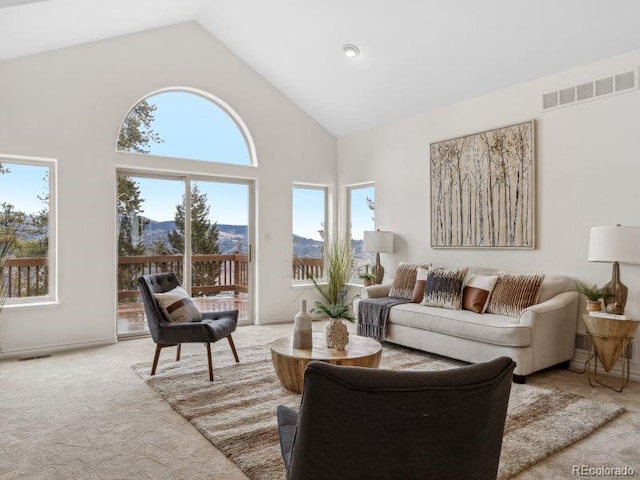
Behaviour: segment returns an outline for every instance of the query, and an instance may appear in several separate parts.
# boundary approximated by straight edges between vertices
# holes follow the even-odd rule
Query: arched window
[[[255,151],[252,141],[244,124],[235,112],[223,102],[203,92],[187,90],[164,90],[150,95],[139,102],[129,111],[120,128],[117,145],[117,151],[241,165],[255,165]]]

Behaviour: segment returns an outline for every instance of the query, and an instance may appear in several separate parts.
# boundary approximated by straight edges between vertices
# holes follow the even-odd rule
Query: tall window
[[[373,263],[373,254],[362,252],[363,232],[368,231],[375,230],[375,188],[373,184],[360,185],[347,187],[348,197],[348,215],[349,229],[351,236],[355,271],[360,274],[365,273],[370,265]]]
[[[53,232],[52,209],[54,165],[51,161],[8,157],[0,157],[0,285],[7,304],[40,302],[52,300],[54,289],[52,284],[53,258]]]
[[[324,267],[323,254],[325,242],[325,230],[327,226],[327,187],[304,186],[298,185],[293,187],[293,259],[292,263],[293,283],[308,283],[311,277],[324,278]]]
[[[172,90],[154,94],[141,101],[127,114],[120,128],[117,146],[117,150],[151,155],[243,165],[254,165],[254,159],[252,143],[239,117],[220,101],[214,101],[203,95],[184,90]]]

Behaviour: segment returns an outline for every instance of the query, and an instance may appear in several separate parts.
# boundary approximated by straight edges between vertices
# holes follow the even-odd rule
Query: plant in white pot
[[[324,260],[326,279],[320,279],[312,276],[311,280],[322,300],[316,302],[312,313],[326,314],[331,319],[327,329],[327,344],[329,348],[343,349],[348,342],[348,330],[342,320],[354,322],[355,318],[347,298],[347,285],[352,273],[352,249],[350,237],[334,237],[328,241],[324,254]]]

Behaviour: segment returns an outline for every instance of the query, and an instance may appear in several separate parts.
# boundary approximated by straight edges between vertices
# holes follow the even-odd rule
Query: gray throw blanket
[[[386,330],[386,325],[391,307],[401,304],[410,303],[410,300],[396,297],[380,297],[378,298],[370,298],[362,299],[358,305],[358,315],[357,334],[362,336],[371,337],[380,340],[385,336]]]

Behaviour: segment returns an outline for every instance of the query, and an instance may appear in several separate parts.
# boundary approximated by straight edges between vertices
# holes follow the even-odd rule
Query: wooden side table
[[[357,366],[375,368],[379,367],[382,347],[381,343],[371,338],[363,337],[351,334],[345,350],[339,350],[328,348],[324,334],[313,333],[313,349],[294,349],[292,345],[293,341],[292,335],[280,338],[270,344],[272,361],[277,375],[283,387],[294,392],[302,393],[305,368],[310,361],[319,360],[338,365]]]
[[[620,386],[613,386],[603,382],[597,377],[598,359],[607,374],[614,367],[620,357],[627,348],[633,338],[633,334],[640,324],[640,320],[621,320],[603,317],[597,317],[583,314],[583,320],[591,341],[589,357],[587,364],[588,380],[591,386],[604,386],[620,393],[629,382],[630,360],[628,356],[623,358],[620,382]]]

